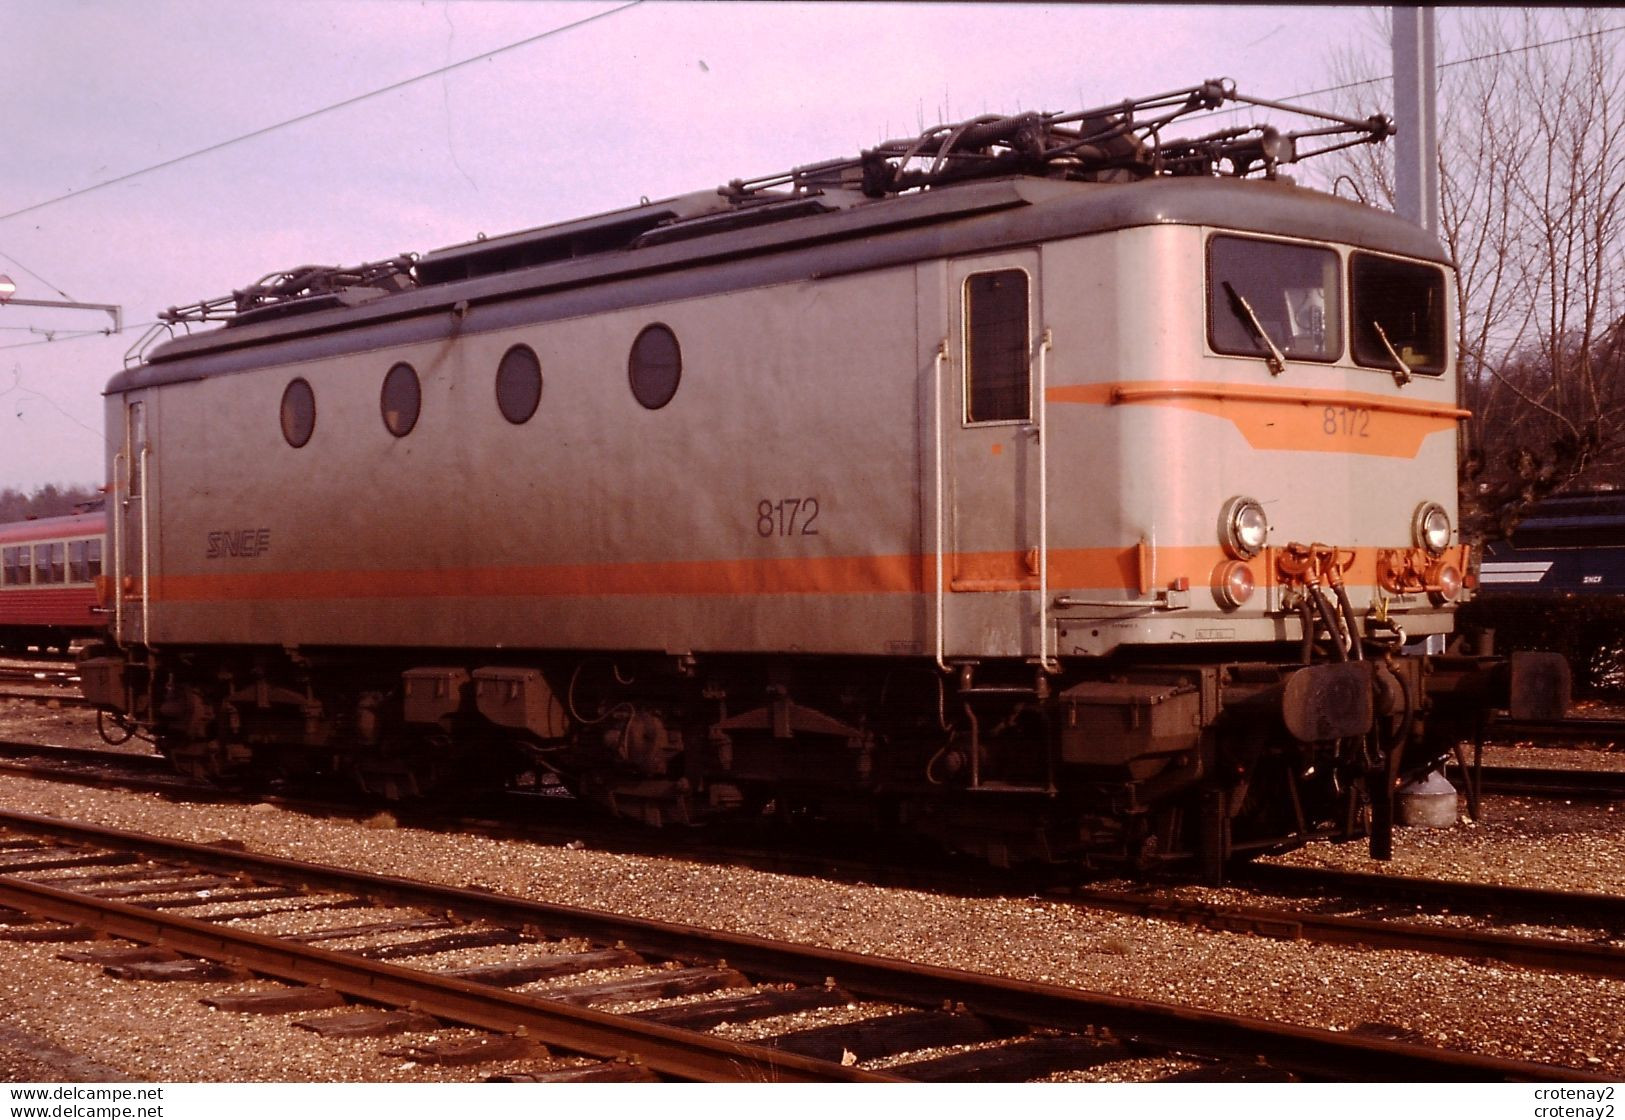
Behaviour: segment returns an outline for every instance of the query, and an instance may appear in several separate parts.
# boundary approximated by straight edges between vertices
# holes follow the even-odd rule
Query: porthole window
[[[682,364],[680,347],[674,333],[663,324],[655,323],[644,328],[633,343],[628,362],[629,379],[634,396],[643,407],[653,410],[662,408],[673,399],[679,384]]]
[[[539,360],[529,347],[517,344],[506,352],[500,362],[496,378],[496,397],[501,414],[512,424],[523,424],[536,412],[542,391],[542,378]]]
[[[413,367],[406,363],[398,363],[391,367],[384,379],[381,392],[380,403],[383,421],[388,431],[396,437],[404,437],[412,431],[419,417],[421,406],[421,389],[419,379]]]
[[[316,418],[316,409],[313,391],[306,379],[298,378],[288,384],[282,397],[281,406],[281,427],[286,440],[293,448],[300,448],[306,445],[312,437]]]

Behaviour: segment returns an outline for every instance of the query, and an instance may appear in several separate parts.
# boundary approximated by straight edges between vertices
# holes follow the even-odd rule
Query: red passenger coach
[[[0,651],[19,654],[34,646],[43,652],[53,648],[66,652],[74,638],[96,636],[106,628],[99,614],[96,581],[102,575],[105,520],[103,511],[0,524]]]

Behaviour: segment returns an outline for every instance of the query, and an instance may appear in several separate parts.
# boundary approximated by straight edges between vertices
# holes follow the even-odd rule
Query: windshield
[[[1339,257],[1332,249],[1230,236],[1214,236],[1209,243],[1208,322],[1211,347],[1219,353],[1270,356],[1273,348],[1289,359],[1331,361],[1341,355]]]
[[[1384,369],[1398,369],[1395,354],[1412,373],[1439,374],[1445,369],[1445,286],[1443,272],[1438,267],[1355,252],[1351,262],[1353,321],[1353,356],[1358,364]]]

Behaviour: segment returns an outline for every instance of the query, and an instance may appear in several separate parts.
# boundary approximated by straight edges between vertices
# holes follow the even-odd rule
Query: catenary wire
[[[448,73],[461,68],[553,37],[614,16],[643,4],[646,0],[632,0],[619,6],[527,38],[343,100],[208,146],[63,194],[0,215],[1,222],[65,201],[212,153]]]
[[[88,187],[51,198],[0,215],[1,222],[235,145],[455,70],[472,63],[493,57],[618,14],[643,4],[646,0],[631,0],[626,4],[501,47],[447,65],[191,152],[93,184]],[[1446,69],[1625,31],[1622,25],[1445,62],[1437,69]],[[1290,94],[1276,100],[1301,100],[1391,80],[1392,75],[1388,74],[1315,90]],[[1239,106],[1210,114],[1215,117],[1251,110],[1251,106]],[[23,269],[44,280],[17,262]]]
[[[0,250],[0,256],[9,261],[20,270],[39,281],[65,299],[71,301],[75,298],[9,253]]]
[[[427,72],[242,135],[113,178],[0,215],[3,221],[223,149],[452,71],[621,13],[642,4],[646,0],[631,0],[626,4]],[[1512,47],[1439,64],[1438,69],[1443,70],[1625,31],[1625,25],[1585,32],[1559,39]],[[1392,80],[1391,73],[1314,90],[1294,93],[1278,100],[1290,101],[1308,99]],[[2,256],[67,299],[73,298],[13,256],[0,251]],[[1238,106],[1211,114],[1217,117],[1251,110],[1251,106]]]

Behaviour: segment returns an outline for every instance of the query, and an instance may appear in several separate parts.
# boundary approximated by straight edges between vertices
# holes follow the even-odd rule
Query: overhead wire
[[[619,6],[482,53],[446,65],[199,149],[1,214],[1,222],[215,152],[418,83],[614,16],[643,4],[647,0],[631,0]],[[1497,51],[1438,64],[1440,70],[1625,31],[1624,25]],[[1391,80],[1391,74],[1288,95],[1280,100],[1306,99]],[[1238,106],[1209,114],[1215,117],[1247,111],[1249,106]],[[9,257],[18,267],[68,297],[13,257]]]
[[[616,15],[642,4],[646,0],[630,0],[619,6],[390,84],[218,143],[51,198],[0,215],[2,221],[41,209],[199,157],[362,102],[544,40]],[[74,297],[11,254],[0,251],[1,257],[66,300],[73,301]],[[0,350],[43,344],[43,341],[0,346]],[[61,340],[109,333],[97,331],[67,336]]]
[[[1625,24],[1557,39],[1533,43],[1440,63],[1435,69],[1444,70],[1503,57],[1570,43],[1584,39],[1625,32]],[[1391,73],[1370,78],[1357,80],[1315,90],[1291,94],[1279,99],[1284,101],[1301,100],[1361,87],[1391,81],[1393,77]],[[1245,111],[1249,106],[1238,106],[1233,108],[1221,110],[1209,115],[1215,117]]]
[[[0,222],[72,199],[209,154],[225,149],[451,72],[474,63],[516,50],[617,15],[643,4],[646,0],[631,0],[618,6],[526,38],[437,68],[249,132],[109,179],[1,214]]]
[[[157,319],[139,323],[124,323],[117,333],[111,327],[91,328],[44,328],[30,325],[18,326],[0,326],[0,331],[25,332],[46,336],[32,340],[0,345],[0,351],[64,342],[79,341],[92,338],[110,338],[117,334],[136,331],[144,331],[154,327],[168,325]]]
[[[9,261],[20,270],[37,280],[67,300],[74,301],[75,298],[28,266],[13,256],[0,250],[0,256]]]
[[[187,153],[1,214],[1,222],[160,170],[281,130],[459,69],[617,15],[643,4],[646,0],[630,0],[622,5],[387,85]],[[1442,70],[1625,31],[1625,24],[1536,43],[1517,46],[1439,64],[1438,69]],[[1390,74],[1288,95],[1280,100],[1302,100],[1390,81]],[[74,298],[12,255],[0,251],[1,256],[66,299]],[[1247,111],[1250,106],[1237,106],[1210,114],[1215,117]]]

